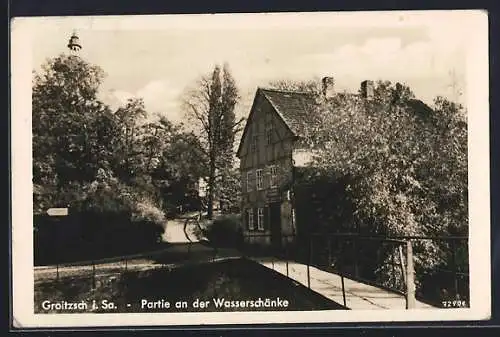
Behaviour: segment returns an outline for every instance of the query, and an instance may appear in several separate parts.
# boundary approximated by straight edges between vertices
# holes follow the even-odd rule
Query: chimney
[[[374,85],[372,80],[366,80],[362,82],[361,83],[361,92],[362,98],[369,100],[373,99],[374,95]]]
[[[324,77],[322,80],[322,88],[323,94],[325,98],[330,98],[334,97],[335,93],[335,82],[333,77]]]

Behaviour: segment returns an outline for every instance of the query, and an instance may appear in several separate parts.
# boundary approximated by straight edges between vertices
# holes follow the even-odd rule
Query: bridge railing
[[[312,267],[337,274],[341,277],[341,282],[344,307],[346,303],[345,277],[404,295],[407,309],[415,308],[417,304],[417,298],[432,305],[446,307],[446,299],[454,300],[461,298],[460,306],[468,306],[468,272],[467,263],[457,264],[457,257],[462,249],[467,247],[468,240],[467,236],[403,236],[393,237],[370,235],[363,235],[356,233],[315,233],[303,238],[292,236],[285,236],[281,238],[282,244],[272,245],[272,235],[265,233],[257,233],[245,237],[246,244],[242,247],[243,256],[262,257],[268,257],[272,269],[280,261],[285,263],[286,273],[289,278],[289,264],[293,261],[299,262],[305,265],[307,286],[311,289],[311,276],[310,271]],[[427,241],[439,242],[442,250],[448,255],[446,263],[442,267],[434,268],[430,271],[420,268],[415,262],[419,257],[421,246]],[[421,290],[422,279],[439,289],[440,293],[425,297]],[[253,246],[250,241],[254,242]]]
[[[452,300],[460,306],[468,306],[468,254],[467,250],[468,238],[464,236],[391,236],[363,235],[356,233],[316,233],[309,236],[310,263],[316,267],[379,287],[405,295],[407,308],[414,308],[416,304],[416,298],[433,305],[446,307],[446,300]],[[441,253],[446,257],[439,267],[425,269],[416,264],[416,258],[422,259],[420,252],[429,241],[440,247]]]
[[[311,249],[312,237],[306,241],[298,240],[296,235],[282,235],[279,239],[279,244],[276,244],[272,235],[268,233],[253,233],[249,235],[244,235],[244,243],[240,249],[243,257],[254,258],[258,260],[266,259],[262,261],[267,263],[271,269],[278,271],[284,275],[297,281],[297,277],[306,286],[311,290],[311,267],[315,266],[314,260]],[[343,276],[341,275],[342,281],[342,292],[343,304],[347,309],[346,302],[346,294]],[[294,275],[297,262],[304,266],[304,270],[300,271],[300,275]]]

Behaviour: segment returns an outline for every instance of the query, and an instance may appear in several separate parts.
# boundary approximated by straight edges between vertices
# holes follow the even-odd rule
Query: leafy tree
[[[149,181],[148,174],[142,169],[146,157],[141,142],[141,124],[146,114],[142,100],[132,100],[114,113],[104,104],[97,99],[99,87],[104,77],[104,71],[97,66],[89,64],[78,56],[64,54],[49,60],[44,64],[41,73],[34,73],[32,93],[33,105],[33,175],[35,212],[40,213],[51,207],[71,207],[71,213],[78,212],[82,213],[81,219],[93,215],[84,222],[84,229],[103,242],[114,231],[121,232],[120,227],[134,228],[134,224],[143,223],[136,230],[152,239],[163,225],[161,217],[157,216],[161,210],[155,206],[154,189],[144,181]],[[120,244],[119,235],[115,234],[113,243]],[[151,210],[156,209],[156,216]]]
[[[197,187],[198,182],[200,178],[206,176],[207,168],[204,162],[199,160],[204,156],[203,149],[199,141],[198,137],[191,132],[186,132],[176,129],[170,134],[169,140],[161,151],[161,155],[158,159],[158,162],[152,173],[154,181],[160,192],[165,203],[165,207],[173,213],[178,206],[184,206],[199,210],[200,204]]]
[[[51,191],[55,193],[71,182],[84,183],[92,180],[101,164],[109,160],[109,156],[112,152],[109,140],[102,137],[108,133],[110,114],[109,108],[97,99],[98,88],[104,76],[102,69],[88,63],[76,56],[60,55],[44,64],[42,73],[34,75],[32,97],[33,139],[33,182],[38,185],[45,191]],[[60,203],[55,196],[54,203]]]
[[[331,224],[347,224],[345,230],[392,236],[405,235],[445,235],[467,233],[467,127],[463,107],[440,97],[436,99],[433,109],[418,101],[407,86],[379,81],[375,86],[373,99],[368,100],[352,95],[339,95],[331,100],[318,99],[318,105],[315,113],[316,123],[310,128],[314,130],[302,142],[315,152],[313,175],[306,175],[305,180],[323,184],[327,181],[341,190],[334,200],[325,198],[322,202],[323,210],[338,209],[337,213],[331,212],[328,217],[323,219],[324,231],[337,231]],[[433,273],[439,268],[449,266],[451,262],[449,243],[436,240],[414,240],[415,265],[418,276]],[[384,252],[385,260],[377,271],[379,277],[390,286],[395,281],[402,285],[402,279],[394,280],[388,265],[396,252],[389,249]],[[417,280],[417,287],[422,287],[422,277]],[[466,268],[467,260],[462,260],[462,268]],[[334,207],[341,202],[342,208]]]
[[[318,77],[312,79],[299,81],[286,79],[281,79],[273,80],[268,84],[271,88],[288,91],[311,92],[310,93],[320,94],[322,90],[321,83]]]
[[[115,158],[115,172],[117,172],[120,179],[126,182],[130,182],[135,177],[141,175],[145,162],[144,154],[141,147],[140,140],[141,124],[143,124],[147,116],[143,100],[134,98],[128,100],[124,107],[120,107],[115,113],[119,135],[117,151]]]
[[[236,121],[234,111],[235,106],[239,98],[235,82],[226,64],[222,69],[217,64],[210,74],[201,77],[196,86],[188,91],[184,100],[184,106],[188,116],[195,123],[203,148],[203,160],[208,168],[207,197],[207,205],[208,217],[212,219],[214,200],[219,196],[217,185],[219,186],[219,190],[224,187],[229,179],[226,175],[228,168],[232,167],[234,158],[233,147],[235,134],[241,130],[243,119]]]

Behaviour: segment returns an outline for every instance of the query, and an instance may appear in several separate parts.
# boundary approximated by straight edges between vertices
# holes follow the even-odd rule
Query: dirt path
[[[176,219],[172,219],[167,221],[166,228],[162,238],[163,242],[176,243],[180,243],[199,242],[200,240],[201,233],[196,221],[197,213],[191,213]]]

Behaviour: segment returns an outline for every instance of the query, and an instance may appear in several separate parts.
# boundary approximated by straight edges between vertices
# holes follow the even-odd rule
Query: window
[[[262,169],[258,169],[257,171],[256,169],[256,180],[257,190],[262,190],[263,188],[263,174]]]
[[[271,166],[270,169],[270,187],[272,188],[277,187],[278,183],[278,167],[276,166]]]
[[[256,152],[257,150],[258,141],[258,137],[259,136],[255,135],[253,137],[252,135],[251,150],[252,152]]]
[[[247,184],[247,192],[253,191],[252,190],[253,186],[252,177],[252,171],[248,171],[247,174],[247,180],[246,178]]]
[[[264,209],[262,208],[258,208],[257,217],[257,224],[258,230],[264,230]]]
[[[247,210],[248,220],[248,229],[250,230],[254,230],[254,218],[253,209],[249,209]]]
[[[266,130],[266,136],[267,144],[269,145],[273,143],[273,138],[274,128],[272,123],[269,123]]]

